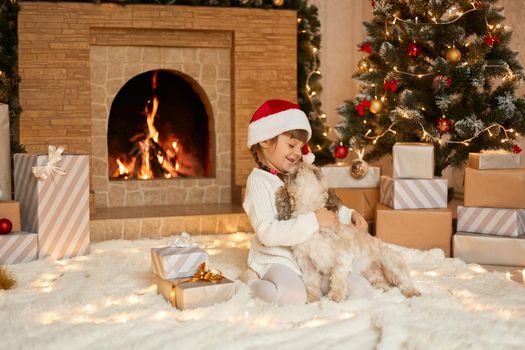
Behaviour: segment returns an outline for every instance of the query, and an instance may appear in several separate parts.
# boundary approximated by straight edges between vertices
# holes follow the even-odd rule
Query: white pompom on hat
[[[311,126],[305,113],[301,110],[299,106],[288,101],[276,99],[272,99],[265,102],[259,107],[251,118],[248,130],[247,146],[250,148],[257,143],[268,140],[285,132],[297,129],[301,129],[307,131],[309,140],[312,134]]]

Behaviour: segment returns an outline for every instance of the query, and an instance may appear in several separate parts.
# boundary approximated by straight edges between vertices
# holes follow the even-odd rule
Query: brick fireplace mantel
[[[221,163],[227,178],[218,180],[217,191],[224,191],[225,182],[230,195],[218,195],[213,201],[226,202],[237,196],[254,162],[245,146],[247,122],[256,107],[266,99],[273,98],[296,100],[296,11],[229,8],[146,5],[128,5],[57,2],[22,2],[18,25],[19,43],[20,103],[23,109],[20,122],[20,139],[30,152],[45,152],[48,144],[64,145],[69,153],[91,154],[90,174],[92,187],[100,192],[100,175],[93,167],[105,167],[96,160],[104,152],[95,147],[104,147],[99,138],[107,128],[108,105],[120,87],[136,73],[159,68],[180,69],[200,83],[210,97],[215,121],[215,145],[228,144],[222,156],[232,158]],[[94,80],[100,77],[100,68],[94,68],[105,54],[121,61],[121,65],[106,69],[106,105],[92,102],[100,97],[99,81],[94,85]],[[96,205],[100,207],[122,205],[118,198],[112,203],[100,195]],[[212,180],[188,180],[196,183],[203,182],[204,186],[215,186]],[[219,57],[217,64],[207,65],[208,57]],[[158,61],[148,62],[143,59],[152,54]],[[196,62],[177,61],[185,55]],[[220,130],[218,123],[226,123],[228,130]],[[187,183],[174,185],[182,188],[187,187]],[[207,196],[191,196],[191,198],[203,198]]]

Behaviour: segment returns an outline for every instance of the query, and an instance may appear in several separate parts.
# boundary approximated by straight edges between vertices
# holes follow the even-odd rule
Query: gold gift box
[[[520,168],[520,155],[509,152],[503,151],[486,151],[488,152],[474,153],[469,153],[468,166],[472,168],[479,169],[509,169]]]
[[[426,179],[432,179],[434,176],[434,146],[429,143],[409,143],[399,142],[394,145],[392,150],[393,164],[393,178]]]
[[[493,265],[520,266],[525,266],[525,235],[517,237],[510,237],[489,235],[463,232],[457,232],[453,237],[453,256],[461,259],[468,263],[488,264]]]
[[[233,281],[223,277],[221,281],[215,283],[205,280],[191,281],[187,278],[181,278],[166,280],[156,275],[157,293],[162,295],[175,307],[181,310],[192,309],[202,307],[207,307],[217,303],[229,300],[235,294],[235,284]]]
[[[444,251],[445,256],[449,257],[451,253],[452,219],[452,213],[450,209],[417,209],[395,210],[378,203],[376,218],[376,237],[386,242],[417,249],[424,250],[428,250],[434,248],[440,248]]]
[[[374,220],[375,216],[376,205],[379,201],[380,197],[380,193],[379,188],[360,189],[354,188],[334,188],[335,194],[340,198],[344,205],[351,209],[355,210],[361,214],[366,220]]]

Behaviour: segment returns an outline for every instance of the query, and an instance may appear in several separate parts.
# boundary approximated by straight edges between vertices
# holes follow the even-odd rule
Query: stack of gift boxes
[[[467,262],[491,265],[525,266],[525,169],[520,168],[520,155],[511,153],[496,151],[469,154],[469,163],[465,171],[464,206],[458,206],[457,231],[453,238],[454,257],[458,257]]]
[[[235,286],[233,282],[225,277],[218,271],[206,270],[208,254],[194,243],[190,242],[188,237],[181,236],[178,240],[167,246],[151,249],[151,265],[152,271],[156,276],[157,293],[162,295],[175,307],[181,310],[210,306],[218,302],[226,301],[232,297],[235,292]]]
[[[328,185],[342,201],[344,205],[357,211],[371,224],[375,218],[375,214],[376,206],[379,201],[379,191],[380,171],[380,167],[369,167],[365,176],[357,180],[351,176],[351,170],[349,165],[329,165],[321,168]]]
[[[448,187],[446,179],[434,178],[434,145],[423,143],[396,143],[393,148],[393,178],[386,176],[381,176],[380,187],[380,202],[377,206],[376,219],[376,236],[384,241],[412,248],[424,250],[435,248],[441,248],[448,257],[451,253],[452,217],[451,210],[447,208],[447,199]]]
[[[13,224],[13,233],[0,236],[0,263],[12,264],[50,257],[57,259],[65,258],[88,254],[90,241],[89,228],[89,157],[84,155],[62,155],[63,148],[50,146],[47,155],[39,154],[14,154],[14,177],[15,201],[1,202],[0,208],[1,216],[11,215]]]

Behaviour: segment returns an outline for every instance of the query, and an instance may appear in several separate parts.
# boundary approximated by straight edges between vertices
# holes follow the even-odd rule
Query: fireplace
[[[20,85],[20,140],[30,152],[46,152],[48,144],[63,145],[67,152],[90,155],[90,186],[97,208],[109,208],[130,207],[202,204],[240,202],[242,188],[254,164],[246,145],[246,127],[253,112],[264,100],[272,98],[295,100],[297,84],[296,66],[297,18],[295,11],[220,7],[180,6],[141,4],[132,5],[80,3],[68,1],[50,2],[22,1],[18,21],[18,42]],[[156,70],[160,90],[163,77],[189,83],[194,95],[199,97],[206,115],[200,125],[205,129],[191,141],[189,159],[197,158],[205,162],[190,169],[169,172],[159,171],[146,181],[129,169],[128,176],[114,177],[117,159],[130,161],[133,153],[130,138],[143,141],[146,115],[154,110],[153,75]],[[170,101],[159,94],[153,124],[159,133],[158,143],[166,154],[176,151],[173,141],[167,139],[191,134],[164,133],[164,118],[176,117],[167,105]],[[124,97],[132,106],[122,107],[119,100],[141,78],[143,89],[139,97]],[[124,117],[117,112],[120,108],[135,109],[126,118],[135,118],[134,127],[120,126]],[[113,149],[113,126],[126,131],[117,146]],[[182,127],[175,118],[172,122],[175,129]],[[194,144],[202,148],[196,156]],[[175,156],[169,162],[176,168]]]
[[[231,101],[230,62],[231,52],[229,48],[144,47],[132,46],[94,46],[90,47],[91,67],[91,95],[93,128],[92,139],[92,184],[98,206],[113,207],[231,202],[232,164]],[[150,171],[145,173],[143,165],[148,162]]]
[[[213,125],[212,109],[204,91],[195,80],[181,72],[166,70],[154,70],[137,75],[129,80],[117,93],[110,109],[108,125],[108,173],[111,179],[120,180],[140,179],[145,180],[160,178],[203,178],[212,176],[214,163],[212,160],[214,152],[213,145]]]

